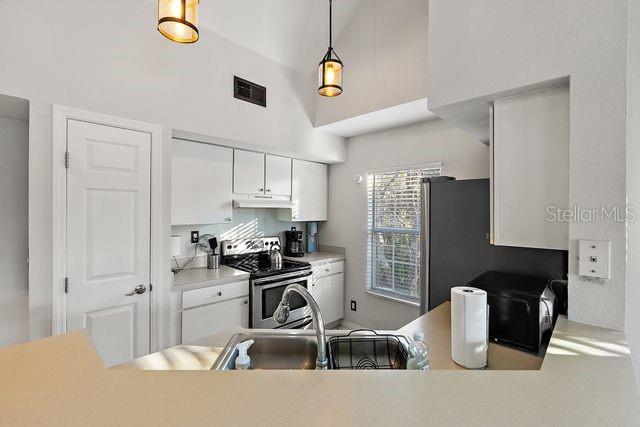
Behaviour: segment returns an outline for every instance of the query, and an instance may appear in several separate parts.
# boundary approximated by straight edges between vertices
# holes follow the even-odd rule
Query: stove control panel
[[[269,250],[274,246],[281,247],[279,237],[262,237],[256,238],[226,240],[220,243],[222,256],[228,256],[239,255],[263,252]]]

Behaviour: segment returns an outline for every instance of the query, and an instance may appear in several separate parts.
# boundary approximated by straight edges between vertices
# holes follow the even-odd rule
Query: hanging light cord
[[[332,0],[329,0],[330,8],[330,16],[329,35],[329,50],[333,50],[332,47]]]

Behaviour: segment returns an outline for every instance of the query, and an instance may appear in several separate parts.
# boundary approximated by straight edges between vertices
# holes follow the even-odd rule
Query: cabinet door
[[[182,343],[186,344],[205,337],[238,327],[248,328],[249,320],[249,297],[244,297],[222,302],[185,310],[182,313]]]
[[[325,277],[317,278],[313,277],[312,291],[312,295],[316,301],[319,307],[322,314],[323,318],[325,324],[330,323],[327,316],[331,315],[330,310],[331,312],[331,291],[330,287],[331,281],[330,275]]]
[[[242,150],[234,150],[233,173],[233,192],[237,194],[252,194],[257,195],[264,194],[265,154]]]
[[[330,276],[331,280],[331,287],[332,311],[331,311],[333,319],[332,321],[336,321],[344,318],[344,273],[341,273]]]
[[[203,224],[230,223],[232,219],[232,179],[233,149],[201,143],[178,140],[174,140],[172,147],[172,225]]]
[[[265,194],[270,195],[287,196],[291,196],[291,186],[292,178],[291,174],[292,168],[292,160],[289,158],[270,155],[266,155],[265,190]]]
[[[291,220],[296,221],[323,221],[327,220],[328,192],[328,166],[324,164],[293,159],[292,201],[294,205],[291,216]]]
[[[567,250],[568,246],[568,222],[553,220],[548,209],[569,209],[569,93],[568,88],[552,88],[541,91],[495,101],[493,115],[493,138],[491,142],[493,158],[492,193],[493,243],[497,245]]]

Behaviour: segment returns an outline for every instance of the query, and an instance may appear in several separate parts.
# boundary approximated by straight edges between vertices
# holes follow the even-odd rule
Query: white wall
[[[0,347],[27,341],[29,337],[28,274],[27,262],[28,252],[28,143],[28,121],[2,117],[0,112],[0,270],[1,274],[0,279]]]
[[[316,98],[317,107],[315,125],[319,126],[401,104],[418,99],[426,98],[427,22],[428,0],[367,0],[354,15],[337,40],[334,41],[334,48],[344,63],[343,94],[336,98]]]
[[[193,45],[179,45],[164,38],[156,30],[157,11],[155,3],[120,0],[102,1],[67,0],[58,2],[27,1],[3,2],[3,13],[13,18],[5,22],[0,50],[4,66],[0,70],[0,93],[19,94],[24,97],[155,123],[165,124],[173,128],[281,149],[286,148],[300,156],[326,161],[339,161],[343,159],[344,147],[342,139],[313,131],[312,123],[316,100],[315,81],[308,76],[294,72],[258,54],[206,30],[202,30],[200,41]],[[232,89],[234,74],[268,87],[267,109],[234,99]]]
[[[181,265],[194,255],[194,245],[190,243],[190,231],[198,230],[201,236],[205,234],[212,234],[217,238],[219,243],[223,240],[229,240],[253,237],[260,237],[279,236],[284,246],[284,232],[295,226],[299,230],[306,230],[304,223],[284,222],[277,220],[277,209],[254,209],[234,208],[232,224],[196,225],[171,226],[171,235],[179,235],[182,239],[182,247],[179,259]],[[200,251],[196,258],[188,267],[201,266],[206,265],[206,257]]]
[[[320,244],[346,248],[345,281],[345,319],[365,327],[380,329],[395,329],[412,321],[419,315],[418,307],[392,301],[365,293],[366,276],[367,204],[367,191],[366,178],[362,184],[354,184],[356,174],[365,177],[368,171],[379,168],[420,164],[441,161],[443,174],[454,176],[459,179],[488,178],[489,174],[489,151],[487,146],[439,120],[417,124],[349,139],[347,146],[347,163],[330,165],[329,172],[329,217],[327,223],[321,223],[319,233]],[[357,312],[350,311],[349,303],[352,299],[357,301]]]
[[[0,47],[0,93],[23,97],[30,101],[29,232],[39,237],[31,246],[29,276],[32,286],[30,290],[31,339],[50,335],[51,309],[51,104],[57,104],[163,125],[163,181],[157,184],[169,188],[171,128],[252,144],[268,151],[289,154],[299,158],[329,162],[344,160],[345,142],[340,138],[315,131],[312,124],[315,113],[315,80],[287,69],[230,41],[205,30],[201,30],[201,40],[195,45],[184,46],[169,42],[156,32],[156,6],[150,2],[118,0],[102,1],[67,0],[54,2],[28,0],[17,2],[2,2],[3,15],[12,17],[4,22]],[[255,81],[268,87],[268,108],[264,109],[232,98],[233,74]],[[162,213],[166,235],[170,234],[170,198],[166,197]],[[168,246],[161,249],[168,255]]]
[[[429,38],[427,72],[429,102],[434,111],[452,104],[565,76],[570,76],[571,96],[570,119],[570,206],[579,205],[584,208],[625,206],[626,72],[627,0],[537,0],[429,0]],[[570,242],[569,261],[569,317],[575,320],[621,330],[625,325],[625,224],[608,220],[591,223],[571,223],[569,233]],[[577,239],[611,240],[612,244],[612,277],[604,285],[581,278],[577,275]]]
[[[629,0],[628,40],[627,125],[627,195],[629,204],[640,207],[640,0]],[[626,320],[626,334],[632,350],[637,381],[640,385],[640,223],[640,219],[627,224],[628,239],[627,244]]]

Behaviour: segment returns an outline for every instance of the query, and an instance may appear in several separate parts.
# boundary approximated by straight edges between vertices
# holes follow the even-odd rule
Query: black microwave
[[[470,281],[467,286],[475,287],[486,291],[489,308],[489,337],[495,341],[537,353],[549,340],[557,315],[555,294],[550,288],[548,279],[493,271],[488,271]]]

